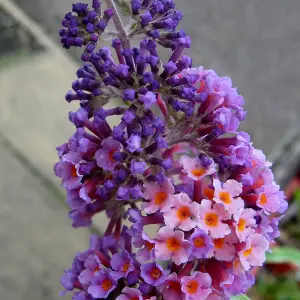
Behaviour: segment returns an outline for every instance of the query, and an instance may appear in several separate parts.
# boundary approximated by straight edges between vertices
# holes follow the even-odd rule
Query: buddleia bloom
[[[60,35],[64,48],[85,46],[82,56],[83,64],[76,73],[77,77],[65,97],[68,102],[78,102],[78,110],[69,113],[69,119],[76,129],[68,141],[57,148],[59,160],[54,169],[66,192],[66,201],[70,208],[69,214],[73,227],[91,226],[96,215],[101,212],[105,212],[109,222],[101,237],[92,236],[89,248],[75,256],[71,268],[66,270],[61,280],[65,292],[72,292],[74,300],[113,299],[123,300],[162,299],[168,300],[195,299],[226,299],[246,292],[255,282],[251,269],[263,265],[270,243],[279,235],[278,228],[280,217],[287,207],[284,195],[275,181],[268,161],[260,150],[255,149],[248,134],[237,129],[247,114],[243,108],[244,101],[229,77],[220,77],[215,71],[192,66],[192,59],[184,54],[184,49],[190,47],[190,38],[177,27],[182,17],[173,0],[131,0],[129,7],[132,20],[129,27],[124,26],[112,0],[107,0],[108,8],[103,10],[99,1],[93,1],[91,9],[84,3],[73,4],[72,12],[66,15]],[[109,47],[102,47],[100,40],[110,22],[114,22],[117,32]],[[162,60],[159,54],[159,47],[167,48],[170,52],[167,61]],[[132,37],[141,37],[134,47],[129,43]]]

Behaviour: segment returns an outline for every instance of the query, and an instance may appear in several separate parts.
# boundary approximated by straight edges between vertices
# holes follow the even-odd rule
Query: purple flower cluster
[[[88,4],[80,3],[73,4],[72,8],[72,12],[67,13],[64,18],[62,22],[63,27],[59,32],[64,49],[65,48],[86,46],[85,52],[82,57],[86,59],[92,53],[95,48],[100,36],[105,30],[109,21],[113,14],[113,9],[110,8],[103,11],[102,14],[101,8],[101,4],[99,0],[93,0],[92,9],[88,9]]]
[[[131,0],[131,6],[133,17],[137,22],[134,27],[133,33],[145,33],[156,41],[162,46],[174,50],[180,48],[190,48],[190,39],[183,30],[176,31],[176,28],[182,18],[182,15],[180,11],[174,10],[175,6],[175,2],[172,0],[157,0],[153,1]]]
[[[229,78],[218,76],[214,71],[201,68],[192,68],[192,60],[181,52],[191,44],[183,31],[175,31],[182,14],[174,10],[174,0],[131,0],[133,24],[131,32],[127,33],[113,6],[102,14],[99,1],[93,1],[93,10],[89,10],[85,4],[74,4],[73,11],[78,15],[68,14],[65,20],[63,45],[78,46],[73,39],[85,37],[81,42],[89,47],[92,34],[101,34],[104,30],[97,31],[100,22],[107,23],[111,16],[120,34],[112,43],[114,54],[106,47],[98,48],[96,43],[83,53],[84,66],[79,69],[71,90],[66,95],[66,101],[79,101],[80,108],[68,115],[77,130],[68,142],[57,148],[60,160],[55,166],[55,174],[60,177],[67,194],[67,203],[70,207],[69,215],[74,227],[90,226],[95,215],[105,210],[110,222],[102,238],[92,236],[89,249],[76,255],[71,268],[65,271],[61,281],[66,291],[74,291],[74,300],[113,299],[123,300],[162,299],[168,300],[225,299],[244,293],[255,282],[250,270],[263,264],[270,244],[279,234],[278,223],[287,206],[283,193],[275,182],[268,162],[262,152],[254,148],[248,134],[238,130],[239,124],[245,117],[244,102]],[[171,56],[165,64],[161,60],[157,48],[158,44],[171,49]],[[139,47],[130,47],[129,38],[137,34],[147,35],[140,42]],[[113,0],[107,0],[109,8]],[[73,32],[73,27],[81,29]]]

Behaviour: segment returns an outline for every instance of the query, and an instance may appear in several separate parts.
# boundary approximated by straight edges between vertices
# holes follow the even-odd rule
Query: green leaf
[[[300,201],[300,189],[298,188],[297,188],[294,193],[294,195],[293,195],[295,200],[298,201]]]
[[[250,298],[249,298],[245,295],[244,294],[242,295],[231,297],[231,300],[250,300]]]
[[[267,253],[266,256],[266,262],[271,263],[290,263],[296,265],[300,268],[300,252],[298,249],[287,247],[277,247],[272,249],[272,253]]]

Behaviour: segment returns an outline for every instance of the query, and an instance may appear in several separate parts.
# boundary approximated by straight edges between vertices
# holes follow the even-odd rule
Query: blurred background
[[[63,204],[64,196],[53,173],[53,166],[57,159],[55,147],[63,143],[73,132],[73,127],[69,124],[67,114],[73,107],[64,100],[64,94],[70,88],[79,64],[79,52],[61,50],[59,43],[58,31],[63,15],[70,10],[73,0],[0,0],[0,192],[1,196],[0,221],[0,299],[11,300],[45,300],[58,299],[60,288],[59,280],[63,269],[68,267],[76,251],[84,250],[88,244],[89,232],[83,229],[73,230],[67,216],[67,211]],[[283,234],[278,244],[283,244],[290,249],[272,260],[278,264],[269,264],[257,275],[258,281],[257,288],[250,293],[253,299],[300,299],[299,277],[300,256],[290,248],[300,248],[300,179],[298,170],[300,159],[300,140],[298,132],[300,123],[300,0],[251,0],[247,1],[233,0],[177,0],[177,6],[184,16],[181,25],[192,38],[193,43],[189,53],[193,58],[194,66],[200,65],[215,69],[221,76],[230,76],[245,99],[248,115],[242,129],[251,134],[255,147],[263,149],[274,163],[274,171],[278,181],[286,192],[291,204],[283,223]],[[100,230],[105,218],[101,215],[96,224]]]

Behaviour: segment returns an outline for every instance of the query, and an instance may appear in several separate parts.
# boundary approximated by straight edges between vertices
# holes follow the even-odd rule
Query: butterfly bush
[[[263,152],[254,148],[248,134],[237,129],[247,113],[243,109],[244,100],[228,77],[220,77],[215,71],[192,66],[192,59],[182,53],[190,46],[190,38],[177,26],[182,17],[173,0],[143,0],[121,1],[131,12],[130,28],[125,28],[112,0],[106,0],[106,10],[99,1],[94,0],[91,7],[83,3],[74,4],[71,12],[65,15],[60,33],[62,43],[65,48],[84,47],[82,58],[84,64],[77,72],[77,77],[66,97],[67,102],[77,101],[79,108],[68,115],[76,130],[66,143],[57,148],[60,160],[55,166],[55,174],[61,178],[70,210],[69,215],[74,227],[91,226],[93,217],[103,211],[109,220],[107,228],[103,230],[103,236],[91,236],[89,248],[75,256],[71,268],[65,271],[61,281],[65,291],[73,291],[73,300],[113,299],[124,300],[160,299],[171,300],[226,299],[243,293],[254,284],[253,268],[263,265],[270,243],[279,235],[278,223],[287,206],[283,193],[275,182],[270,166]],[[109,33],[106,27],[110,21],[115,24],[116,32],[110,33],[113,37],[111,48],[101,47],[101,36]],[[169,57],[165,62],[160,58],[158,46],[169,51]],[[134,48],[130,43],[133,37],[141,37]]]

